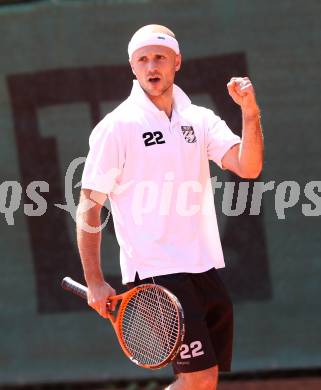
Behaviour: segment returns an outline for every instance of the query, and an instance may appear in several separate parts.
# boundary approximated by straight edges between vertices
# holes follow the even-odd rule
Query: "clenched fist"
[[[259,111],[258,106],[256,101],[254,88],[249,78],[247,77],[232,77],[230,81],[227,85],[228,91],[235,103],[239,105],[244,112],[252,113],[256,113]]]

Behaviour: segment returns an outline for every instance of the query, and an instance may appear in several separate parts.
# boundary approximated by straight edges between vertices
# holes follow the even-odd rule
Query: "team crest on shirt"
[[[181,126],[182,131],[185,139],[187,143],[196,143],[196,136],[194,130],[192,126]]]

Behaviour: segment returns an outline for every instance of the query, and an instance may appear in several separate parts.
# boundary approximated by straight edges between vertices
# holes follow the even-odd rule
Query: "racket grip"
[[[86,300],[87,300],[87,294],[88,288],[81,284],[75,281],[71,278],[70,277],[66,277],[62,280],[61,284],[62,288],[73,293]]]

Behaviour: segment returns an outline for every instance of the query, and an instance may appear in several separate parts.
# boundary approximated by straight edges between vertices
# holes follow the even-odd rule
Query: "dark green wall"
[[[18,192],[13,221],[0,214],[0,242],[1,264],[0,287],[0,383],[24,383],[113,379],[171,375],[171,369],[153,372],[137,368],[122,356],[110,327],[81,301],[59,290],[60,279],[67,274],[81,281],[81,270],[75,242],[75,225],[71,215],[54,204],[65,204],[65,174],[71,161],[87,154],[90,129],[107,112],[126,96],[130,90],[131,78],[127,63],[126,49],[129,37],[140,26],[151,23],[165,24],[175,31],[183,52],[184,64],[177,81],[191,96],[193,101],[214,108],[238,134],[240,127],[240,113],[227,95],[225,84],[231,76],[248,74],[255,84],[264,127],[266,151],[264,171],[258,180],[266,183],[274,180],[274,189],[263,195],[261,212],[258,216],[249,215],[249,209],[241,216],[225,216],[222,210],[222,190],[218,190],[215,196],[227,266],[222,273],[235,303],[235,338],[234,371],[248,371],[261,369],[321,367],[321,319],[320,302],[321,241],[320,112],[320,0],[251,1],[247,0],[193,1],[187,0],[165,1],[69,1],[65,0],[0,7],[0,173],[1,209],[8,207],[12,198],[9,191],[5,202],[7,181],[20,182],[22,190],[21,200]],[[106,277],[119,287],[118,248],[111,225],[104,230],[103,258]],[[24,204],[32,203],[26,195],[26,187],[35,180],[49,182],[49,192],[43,193],[47,206],[43,216],[25,216]],[[284,220],[275,211],[275,201],[287,184],[290,201],[299,192],[296,204],[284,210]],[[320,186],[313,202],[307,198],[303,188],[313,180]],[[238,181],[235,177],[212,166],[212,173],[223,181]],[[304,204],[311,204],[315,216],[306,216],[301,209]],[[74,184],[80,179],[81,167],[78,167]],[[76,200],[80,189],[76,186],[73,190]]]

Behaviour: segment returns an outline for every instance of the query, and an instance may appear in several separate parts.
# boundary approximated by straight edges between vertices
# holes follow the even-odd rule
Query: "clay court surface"
[[[299,379],[273,379],[267,380],[267,379],[258,381],[254,380],[246,381],[221,382],[218,388],[218,390],[276,390],[321,390],[321,378],[301,378]]]
[[[248,380],[223,380],[219,383],[218,390],[321,390],[321,377],[302,377],[300,378],[291,378],[269,379],[264,379],[258,380],[254,379]],[[99,390],[159,390],[164,389],[165,385],[161,385],[155,382],[151,382],[146,385],[141,385],[132,383],[126,386],[122,387],[107,386],[99,388]]]
[[[247,374],[247,377],[221,377],[218,387],[218,390],[321,390],[321,371],[318,369],[310,372],[281,373]],[[152,380],[143,383],[134,381],[128,382],[111,382],[91,384],[82,383],[58,384],[45,384],[34,386],[20,386],[14,387],[8,386],[0,387],[1,390],[163,390],[169,384],[170,380],[163,382]],[[196,389],[188,389],[191,390],[198,390]]]

